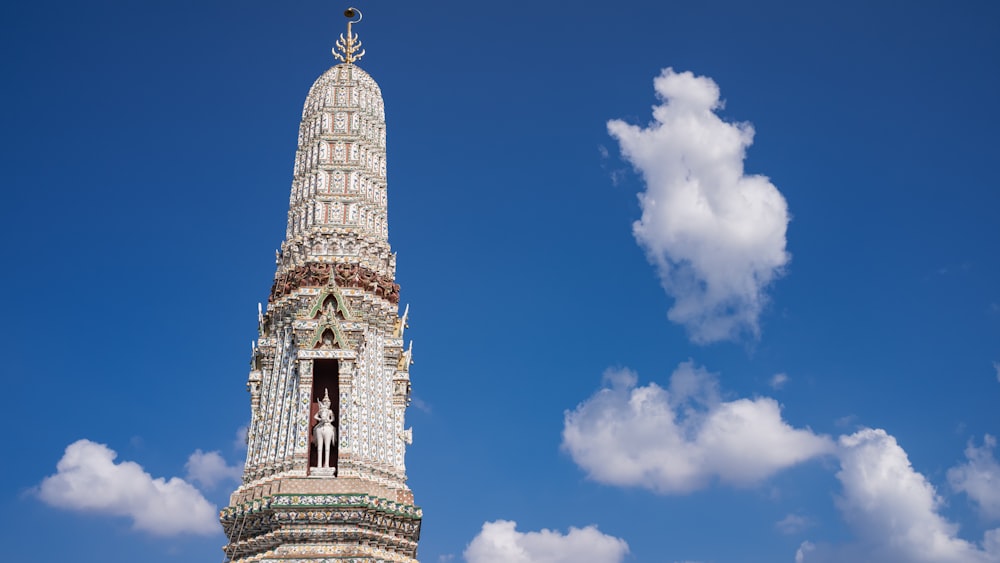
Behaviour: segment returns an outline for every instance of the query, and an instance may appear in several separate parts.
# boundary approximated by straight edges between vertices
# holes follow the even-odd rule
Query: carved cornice
[[[342,263],[336,264],[314,262],[290,269],[278,276],[270,292],[269,304],[301,288],[310,287],[320,287],[330,284],[331,269],[334,273],[334,284],[340,288],[357,288],[369,291],[393,303],[398,303],[400,286],[390,277],[381,275],[363,265]]]
[[[418,507],[364,494],[323,494],[319,495],[276,495],[226,508],[221,512],[220,517],[224,530],[232,543],[225,548],[233,560],[251,558],[281,545],[337,544],[346,545],[375,544],[403,559],[415,556],[421,526],[422,510]]]

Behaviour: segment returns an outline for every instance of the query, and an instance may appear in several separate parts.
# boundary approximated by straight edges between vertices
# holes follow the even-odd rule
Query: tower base
[[[416,563],[416,551],[420,533],[422,513],[420,508],[365,494],[282,494],[265,497],[226,508],[221,515],[222,524],[230,543],[223,548],[231,562],[333,563],[372,563],[377,562]]]

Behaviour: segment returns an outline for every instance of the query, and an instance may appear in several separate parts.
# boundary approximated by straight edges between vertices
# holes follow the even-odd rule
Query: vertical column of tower
[[[356,418],[354,404],[354,361],[342,361],[340,365],[340,412],[341,422],[339,440],[339,462],[341,466],[348,469],[344,476],[351,475],[350,469],[353,456],[354,441],[353,436],[355,432]]]
[[[299,381],[298,386],[298,401],[296,407],[294,458],[293,467],[298,474],[305,474],[309,457],[309,436],[310,422],[309,418],[312,387],[313,383],[312,360],[298,360]]]

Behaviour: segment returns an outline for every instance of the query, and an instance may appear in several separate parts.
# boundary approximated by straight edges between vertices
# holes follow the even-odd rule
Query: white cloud
[[[760,481],[783,469],[834,450],[834,445],[828,437],[817,435],[806,429],[795,429],[782,420],[780,405],[771,398],[739,399],[727,402],[720,400],[716,376],[686,361],[672,373],[669,389],[665,389],[654,383],[638,387],[636,375],[629,370],[609,371],[605,378],[607,385],[574,409],[565,413],[562,446],[579,466],[594,480],[612,485],[644,487],[660,493],[684,493],[704,487],[715,478],[733,485],[749,485]]]
[[[464,552],[467,563],[620,563],[629,551],[627,543],[622,539],[601,533],[596,526],[589,526],[582,529],[571,527],[566,534],[546,529],[536,532],[518,532],[514,521],[500,520],[484,523],[481,531],[470,543]]]
[[[236,435],[234,439],[233,446],[236,451],[246,451],[248,444],[248,437],[249,425],[243,425],[237,429]]]
[[[1000,518],[1000,464],[993,455],[993,451],[996,446],[996,439],[987,433],[984,438],[982,447],[976,449],[971,442],[967,447],[965,452],[968,462],[950,469],[947,474],[948,481],[955,490],[966,493],[979,507],[984,516],[995,519]]]
[[[666,68],[653,82],[661,104],[653,108],[654,122],[644,128],[617,120],[608,121],[608,132],[619,141],[622,154],[642,175],[647,189],[639,196],[643,217],[633,225],[634,236],[656,266],[666,292],[675,299],[668,318],[686,327],[693,341],[702,343],[732,339],[747,331],[756,336],[759,332],[759,316],[767,300],[765,289],[780,275],[791,257],[786,250],[786,231],[789,219],[785,198],[766,177],[744,173],[745,151],[753,142],[754,128],[748,123],[726,123],[714,111],[722,107],[719,88],[711,78]]]
[[[240,466],[229,466],[219,451],[203,452],[199,449],[190,455],[185,467],[187,471],[187,479],[199,483],[204,487],[210,489],[224,481],[240,481],[243,471]]]
[[[810,552],[815,550],[815,545],[808,541],[803,541],[800,545],[796,552],[795,557],[795,563],[804,563],[807,554]]]
[[[839,453],[841,468],[837,475],[844,490],[837,503],[847,521],[857,531],[859,542],[848,546],[810,546],[811,551],[802,546],[795,560],[810,563],[817,561],[844,561],[890,563],[976,563],[1000,561],[1000,530],[988,531],[980,547],[957,536],[957,526],[938,514],[941,501],[934,488],[923,475],[913,469],[904,450],[884,430],[865,428],[853,434],[839,437]]]
[[[179,478],[153,478],[137,463],[126,461],[115,463],[116,453],[105,445],[82,439],[68,446],[57,466],[57,473],[44,479],[38,489],[39,498],[51,506],[80,511],[131,517],[136,529],[163,536],[171,536],[187,533],[208,535],[220,532],[217,508],[209,502],[190,484]]]
[[[416,396],[411,396],[411,402],[412,406],[423,412],[427,414],[432,414],[432,408],[430,404]]]
[[[769,384],[773,389],[780,389],[789,381],[789,377],[784,373],[777,373],[770,379]]]
[[[849,426],[855,425],[856,427],[857,416],[853,414],[850,414],[837,418],[834,422],[835,425],[840,428],[846,428]]]
[[[1000,381],[1000,362],[996,361],[993,362],[993,367],[996,373],[997,379],[999,383]]]
[[[775,523],[776,529],[783,534],[788,535],[796,534],[804,530],[812,525],[812,521],[807,517],[797,514],[792,513]]]

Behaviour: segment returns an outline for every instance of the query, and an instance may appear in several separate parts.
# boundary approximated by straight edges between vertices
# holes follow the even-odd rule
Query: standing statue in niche
[[[328,393],[328,389],[324,389],[325,392],[323,400],[316,399],[319,404],[319,409],[314,418],[318,421],[314,428],[314,436],[317,449],[317,468],[330,468],[330,456],[333,445],[336,439],[335,416],[331,408],[331,401]]]

